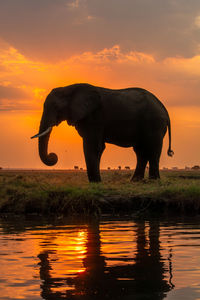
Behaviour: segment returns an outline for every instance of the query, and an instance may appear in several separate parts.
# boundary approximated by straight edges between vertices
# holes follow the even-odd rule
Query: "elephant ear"
[[[74,125],[81,120],[89,116],[96,110],[100,107],[100,96],[98,92],[95,87],[88,85],[81,85],[76,88],[75,88],[71,98],[70,100],[69,109],[68,122],[70,125]]]

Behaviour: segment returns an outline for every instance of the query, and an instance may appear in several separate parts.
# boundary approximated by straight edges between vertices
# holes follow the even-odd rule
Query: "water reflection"
[[[142,299],[163,299],[167,293],[173,286],[167,279],[166,273],[169,271],[165,265],[160,253],[159,230],[159,222],[150,222],[148,225],[149,231],[147,234],[145,222],[132,223],[132,231],[129,226],[129,230],[132,234],[132,240],[133,248],[132,255],[119,257],[123,254],[118,252],[118,262],[122,259],[123,265],[113,264],[109,266],[106,261],[109,257],[104,256],[101,250],[101,238],[104,234],[104,225],[99,226],[98,222],[88,224],[87,231],[87,240],[85,246],[83,262],[84,270],[73,277],[71,276],[61,277],[56,273],[54,277],[51,275],[52,265],[52,261],[56,250],[52,251],[52,241],[49,241],[49,249],[41,252],[38,256],[40,260],[40,277],[42,281],[41,290],[43,299],[60,299],[67,298],[72,299],[78,296],[78,299],[113,299],[128,299],[132,296],[136,296]],[[111,253],[114,249],[117,253],[117,248],[120,241],[118,243],[110,244]],[[121,236],[121,243],[123,243],[123,236]],[[110,243],[104,237],[106,243]],[[121,226],[116,223],[116,227]],[[65,273],[69,273],[68,269]]]
[[[162,300],[168,295],[173,295],[174,285],[181,286],[178,279],[174,280],[174,265],[178,273],[181,268],[186,272],[193,270],[190,292],[196,286],[195,293],[198,294],[199,265],[195,259],[198,255],[200,232],[198,225],[194,231],[194,226],[188,227],[171,224],[165,224],[157,220],[126,220],[78,222],[67,222],[67,224],[60,224],[52,225],[47,223],[28,221],[15,222],[4,220],[0,227],[0,241],[1,253],[0,257],[1,269],[0,279],[1,289],[0,299],[102,299],[120,299],[124,300],[135,299],[147,299]],[[184,250],[183,246],[191,249],[194,256],[190,263],[192,270],[188,270],[187,255],[192,255]],[[181,273],[178,277],[183,278],[185,273]],[[174,249],[179,250],[178,257]]]

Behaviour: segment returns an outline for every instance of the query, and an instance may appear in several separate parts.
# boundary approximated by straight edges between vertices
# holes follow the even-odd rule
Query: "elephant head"
[[[99,98],[99,94],[96,88],[87,84],[76,84],[69,86],[65,87],[61,87],[53,89],[47,97],[44,103],[43,112],[41,120],[39,129],[39,133],[30,138],[39,138],[39,154],[41,159],[43,163],[49,166],[53,166],[57,163],[58,159],[57,155],[54,153],[48,153],[48,144],[51,132],[53,127],[59,125],[62,121],[66,120],[69,125],[76,126],[80,122],[86,118],[90,116],[91,113],[98,108],[100,103]]]

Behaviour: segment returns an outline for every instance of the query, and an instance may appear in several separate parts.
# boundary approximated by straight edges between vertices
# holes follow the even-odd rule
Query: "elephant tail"
[[[167,123],[168,128],[169,142],[169,147],[167,152],[168,156],[172,157],[174,154],[174,152],[171,148],[171,127],[170,120],[168,117],[168,125]]]

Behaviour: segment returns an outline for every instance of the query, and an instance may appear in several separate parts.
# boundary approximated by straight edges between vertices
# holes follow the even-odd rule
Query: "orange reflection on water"
[[[25,233],[17,234],[15,233],[11,235],[9,234],[4,234],[3,239],[0,244],[1,244],[0,260],[1,270],[0,274],[1,274],[0,299],[28,299],[32,289],[34,291],[34,295],[39,297],[40,293],[40,286],[39,288],[40,277],[38,273],[39,269],[37,262],[37,258],[38,250],[37,244],[34,239],[30,238],[30,234],[23,234]]]
[[[45,253],[48,253],[48,259],[51,266],[50,276],[57,277],[66,275],[67,272],[68,276],[84,271],[85,268],[83,266],[82,261],[85,257],[86,251],[87,231],[82,229],[78,229],[76,230],[71,230],[66,232],[64,231],[58,232],[60,233],[54,231],[54,235],[51,235],[51,239],[52,243],[50,241],[45,245],[44,250]]]
[[[195,288],[196,286],[200,291],[199,279],[200,281],[200,270],[199,265],[200,261],[199,254],[199,242],[200,228],[199,223],[195,229],[194,225],[190,226],[185,227],[180,224],[179,226],[173,226],[166,228],[161,228],[162,233],[160,238],[162,249],[163,256],[169,259],[169,254],[170,250],[173,257],[172,265],[173,271],[173,284],[180,289],[186,290],[186,286]],[[190,259],[187,258],[190,256]]]
[[[48,285],[49,295],[57,293],[61,295],[67,291],[74,290],[74,284],[71,283],[69,279],[85,271],[85,268],[83,262],[86,256],[87,230],[86,226],[65,226],[62,228],[50,228],[48,227],[38,228],[34,230],[27,231],[25,233],[5,235],[1,245],[1,252],[0,259],[2,260],[1,265],[1,276],[4,280],[1,284],[1,293],[0,298],[7,299],[7,297],[18,299],[28,299],[32,293],[38,299],[41,292],[41,287],[44,292]],[[67,283],[67,278],[70,282]]]
[[[142,220],[132,221],[127,220],[113,221],[101,221],[100,224],[97,220],[84,224],[53,226],[49,225],[38,227],[20,228],[18,233],[9,232],[7,225],[0,228],[0,252],[1,268],[0,276],[1,288],[0,299],[57,299],[98,299],[113,299],[138,298],[143,299],[143,295],[148,295],[149,299],[160,300],[169,295],[169,299],[183,299],[175,295],[180,291],[185,292],[187,286],[192,291],[199,295],[199,280],[200,276],[199,265],[199,243],[200,229],[199,222],[196,226],[176,225],[163,224],[157,220],[146,221]]]
[[[130,221],[124,222],[113,222],[105,223],[100,226],[101,238],[101,251],[106,258],[106,263],[108,267],[119,265],[126,265],[128,261],[133,261],[136,251],[136,236],[134,228],[134,223]]]

